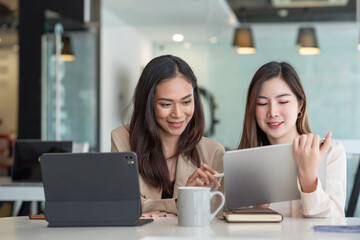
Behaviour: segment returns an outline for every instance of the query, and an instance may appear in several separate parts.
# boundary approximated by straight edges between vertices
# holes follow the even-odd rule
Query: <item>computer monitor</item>
[[[72,152],[72,141],[53,141],[31,140],[19,140],[21,139],[15,141],[14,146],[12,167],[11,168],[11,176],[13,182],[42,182],[39,158],[44,153],[61,153]]]

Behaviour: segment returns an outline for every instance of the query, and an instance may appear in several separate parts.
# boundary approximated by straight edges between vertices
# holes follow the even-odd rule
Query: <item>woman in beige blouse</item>
[[[142,72],[135,91],[133,101],[134,107],[131,119],[130,125],[121,126],[112,131],[111,136],[112,143],[111,152],[124,151],[131,151],[136,152],[138,157],[143,216],[165,216],[177,213],[177,186],[207,186],[216,191],[222,184],[212,175],[223,171],[222,159],[224,148],[218,143],[203,136],[205,124],[203,111],[195,75],[187,63],[178,57],[167,55],[152,59]]]

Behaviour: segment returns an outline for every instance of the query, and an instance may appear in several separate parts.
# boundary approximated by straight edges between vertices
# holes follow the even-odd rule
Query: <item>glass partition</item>
[[[93,29],[88,29],[69,31],[64,28],[59,37],[59,41],[61,42],[60,51],[64,51],[66,47],[65,44],[70,44],[70,48],[75,57],[72,61],[61,56],[57,58],[56,53],[56,35],[53,31],[43,35],[42,40],[42,138],[45,140],[71,140],[74,142],[89,142],[90,146],[90,150],[98,150],[99,145],[98,140],[98,71],[98,32]]]

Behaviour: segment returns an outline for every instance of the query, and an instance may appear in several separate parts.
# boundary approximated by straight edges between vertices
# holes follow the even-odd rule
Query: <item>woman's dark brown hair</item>
[[[247,97],[242,136],[238,149],[250,148],[259,146],[270,145],[270,143],[266,135],[257,124],[255,113],[258,95],[262,86],[265,81],[270,80],[276,77],[279,77],[285,81],[296,96],[299,104],[302,104],[301,112],[297,120],[296,125],[298,133],[301,134],[311,133],[310,127],[307,114],[307,103],[305,93],[299,77],[293,67],[289,64],[285,62],[270,62],[259,68],[253,77],[248,90]]]
[[[195,110],[191,120],[181,135],[177,153],[177,156],[181,154],[186,157],[196,166],[200,167],[200,157],[196,147],[203,135],[205,123],[203,110],[198,89],[196,77],[188,64],[183,60],[178,57],[170,55],[165,55],[154,58],[147,64],[142,73],[136,87],[133,99],[134,107],[133,113],[131,119],[129,132],[130,134],[130,143],[132,151],[137,153],[139,165],[139,172],[144,180],[150,185],[167,192],[171,192],[171,188],[170,175],[162,148],[162,143],[159,135],[158,128],[154,113],[154,95],[157,84],[180,75],[192,84],[193,89]]]

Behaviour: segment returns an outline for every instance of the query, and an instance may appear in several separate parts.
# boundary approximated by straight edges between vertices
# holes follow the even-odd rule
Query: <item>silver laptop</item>
[[[292,144],[286,144],[272,145],[261,147],[224,152],[224,177],[225,187],[226,207],[231,209],[255,205],[300,199],[300,194],[297,185],[297,169],[293,153],[293,145]],[[319,178],[325,189],[326,169],[326,156],[319,167]]]

